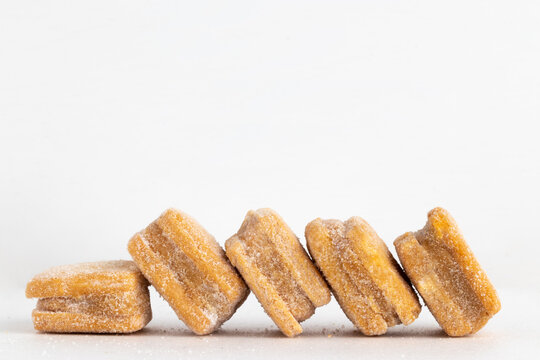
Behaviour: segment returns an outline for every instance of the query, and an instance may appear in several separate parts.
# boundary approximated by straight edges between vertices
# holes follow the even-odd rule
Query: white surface
[[[316,217],[348,218],[353,215],[363,216],[388,243],[403,232],[423,227],[427,210],[440,204],[454,215],[496,288],[507,289],[509,303],[478,337],[457,340],[413,338],[388,337],[375,339],[307,336],[292,340],[229,333],[198,339],[175,332],[164,334],[165,351],[197,350],[215,354],[242,354],[242,349],[263,346],[269,356],[300,354],[311,346],[315,355],[325,355],[324,343],[359,357],[369,348],[371,355],[419,351],[444,356],[463,351],[482,357],[481,348],[504,354],[533,348],[517,346],[527,342],[513,322],[524,315],[527,307],[512,308],[537,298],[540,272],[536,258],[539,248],[540,185],[540,3],[536,1],[387,1],[184,1],[99,0],[89,1],[0,1],[0,281],[3,289],[20,288],[35,274],[52,265],[127,257],[126,240],[170,206],[178,207],[196,217],[221,243],[236,231],[248,209],[269,206],[279,212],[300,237],[306,223]],[[20,354],[25,349],[55,348],[66,356],[80,345],[92,353],[132,349],[146,341],[160,343],[161,337],[47,337],[30,332],[29,305],[20,292],[6,294],[17,315],[1,326],[0,351]],[[244,329],[251,329],[240,317],[268,322],[258,309],[246,306],[233,319]],[[312,321],[325,327],[323,313],[332,317],[340,312],[322,310]],[[156,319],[149,330],[162,327]]]

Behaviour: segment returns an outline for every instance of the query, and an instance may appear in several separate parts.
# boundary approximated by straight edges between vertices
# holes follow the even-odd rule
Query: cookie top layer
[[[140,286],[149,286],[146,280],[138,269],[134,262],[125,260],[114,260],[112,261],[104,261],[83,263],[53,267],[37,275],[27,284],[26,295],[29,298],[40,298],[64,296],[81,296],[90,294],[109,293],[116,293],[135,290]]]
[[[501,305],[495,289],[470,248],[465,239],[456,222],[447,210],[438,207],[431,210],[428,214],[428,219],[424,228],[416,232],[415,236],[420,244],[431,251],[434,254],[440,254],[438,258],[440,262],[447,263],[447,268],[454,271],[447,271],[452,285],[458,287],[460,284],[462,289],[469,289],[475,293],[479,301],[489,314],[496,314],[500,309]]]
[[[224,294],[228,300],[234,302],[243,297],[246,290],[245,284],[243,282],[227,259],[224,251],[212,235],[201,225],[193,218],[187,214],[179,210],[171,208],[165,211],[154,223],[161,231],[161,236],[165,237],[176,246],[175,250],[179,250],[192,261],[200,273],[204,275],[208,280],[216,284],[220,292]],[[150,225],[143,234],[147,236],[152,225]]]

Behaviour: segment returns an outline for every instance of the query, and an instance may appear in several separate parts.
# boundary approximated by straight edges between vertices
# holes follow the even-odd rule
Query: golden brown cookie
[[[366,221],[358,217],[352,217],[346,221],[315,219],[306,226],[305,234],[309,252],[328,282],[339,304],[353,324],[365,335],[380,335],[386,332],[387,328],[401,323],[408,325],[416,319],[421,310],[416,294],[404,277],[399,266],[384,243]]]
[[[212,236],[203,227],[187,214],[174,209],[169,209],[145,229],[135,234],[128,243],[128,250],[142,273],[171,306],[179,318],[195,333],[200,335],[213,333],[223,322],[227,321],[250,293],[244,282],[227,259],[223,250]]]
[[[405,271],[420,294],[437,321],[449,336],[462,336],[474,333],[483,327],[491,317],[500,310],[500,301],[495,290],[467,244],[455,221],[447,211],[441,208],[435,208],[428,213],[428,220],[424,228],[414,233],[409,232],[397,238],[394,242],[399,258]]]
[[[37,305],[32,314],[35,330],[49,332],[120,333],[129,333],[142,329],[152,318],[148,289],[148,283],[133,262],[119,260],[77,264],[54,267],[35,276],[27,285],[26,296],[32,298],[39,298]]]
[[[310,259],[296,236],[279,215],[271,209],[261,209],[254,211],[249,211],[237,234],[228,239],[225,246],[227,255],[233,264],[239,271],[267,313],[286,336],[294,336],[302,333],[302,328],[299,323],[312,315],[317,307],[327,304],[330,300],[330,292],[324,280]]]

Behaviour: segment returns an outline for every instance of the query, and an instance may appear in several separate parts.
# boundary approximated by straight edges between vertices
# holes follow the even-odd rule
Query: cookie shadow
[[[379,337],[400,338],[441,338],[448,339],[449,337],[442,329],[435,327],[426,327],[418,326],[420,327],[408,328],[403,328],[391,329],[385,334]]]
[[[390,329],[386,334],[378,336],[365,336],[359,331],[353,328],[340,328],[336,329],[330,328],[304,328],[303,333],[293,338],[347,338],[370,339],[395,338],[449,338],[441,329],[430,327],[420,327],[413,329]],[[195,334],[186,328],[177,327],[166,328],[152,327],[141,330],[137,334],[148,336],[175,337],[199,337],[203,338],[207,337],[211,338],[220,337],[224,338],[243,337],[268,338],[277,338],[290,339],[281,333],[279,329],[270,327],[236,328],[221,328],[211,334],[199,336]]]

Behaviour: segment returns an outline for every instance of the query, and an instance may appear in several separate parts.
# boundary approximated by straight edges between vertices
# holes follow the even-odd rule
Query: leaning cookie
[[[226,242],[226,253],[232,263],[238,270],[267,313],[286,336],[294,336],[302,333],[302,328],[299,323],[312,315],[317,307],[327,304],[330,300],[330,292],[324,280],[312,262],[295,235],[279,215],[271,209],[260,209],[256,211],[249,211],[239,231]]]
[[[364,335],[380,335],[385,333],[389,327],[402,323],[406,325],[411,324],[417,317],[421,310],[416,294],[404,277],[399,266],[384,243],[366,221],[358,217],[352,217],[346,221],[315,219],[306,226],[305,234],[309,252],[328,282],[339,304],[347,316]]]
[[[494,288],[479,264],[466,242],[455,221],[447,211],[441,208],[435,208],[428,213],[428,220],[424,228],[414,233],[409,232],[397,238],[394,242],[398,256],[405,271],[420,294],[433,315],[445,332],[451,336],[462,336],[475,333],[483,327],[491,317],[501,309],[500,301]]]
[[[143,230],[135,234],[128,243],[128,250],[142,273],[170,305],[182,321],[195,333],[201,335],[208,334],[219,328],[222,323],[230,318],[248,295],[249,291],[244,282],[227,259],[223,250],[214,238],[195,220],[179,210],[169,209]]]

